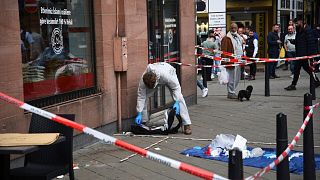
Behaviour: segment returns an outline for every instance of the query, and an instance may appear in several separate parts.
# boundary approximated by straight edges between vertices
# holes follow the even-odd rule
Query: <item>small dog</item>
[[[252,91],[253,91],[253,86],[249,85],[250,86],[247,86],[246,90],[240,90],[238,94],[238,100],[242,101],[240,102],[244,101],[241,99],[246,98],[248,100],[250,99]]]

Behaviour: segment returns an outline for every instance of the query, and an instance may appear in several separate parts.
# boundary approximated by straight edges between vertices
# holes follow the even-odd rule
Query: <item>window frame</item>
[[[93,87],[92,87],[70,91],[71,92],[60,93],[56,95],[53,94],[49,96],[43,97],[38,98],[26,101],[26,103],[30,104],[37,107],[45,107],[61,103],[66,103],[73,100],[101,93],[101,91],[97,86],[97,79],[96,58],[96,49],[95,20],[94,16],[95,16],[94,4],[94,0],[88,0],[90,8],[90,12],[89,17],[91,21],[91,23],[89,27],[90,31],[91,43],[92,45],[90,46],[91,50],[92,57],[91,58],[93,78]]]

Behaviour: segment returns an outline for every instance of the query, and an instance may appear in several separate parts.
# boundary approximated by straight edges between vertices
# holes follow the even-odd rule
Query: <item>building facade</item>
[[[195,5],[193,0],[72,0],[61,0],[57,1],[43,0],[20,0],[18,1],[0,1],[2,12],[0,16],[0,30],[2,34],[0,44],[0,60],[1,66],[0,91],[4,93],[56,114],[64,114],[69,113],[76,114],[76,122],[81,123],[93,128],[103,127],[102,130],[109,134],[120,130],[127,130],[136,114],[136,103],[138,82],[148,63],[169,60],[174,60],[185,63],[195,64],[194,50],[195,38]],[[6,103],[0,100],[0,133],[15,132],[27,132],[31,114]],[[194,67],[176,66],[183,93],[188,104],[196,104],[196,71]],[[172,100],[167,89],[163,86],[149,101],[149,109],[154,112],[169,106]],[[194,85],[190,86],[191,79]]]
[[[254,28],[257,33],[259,37],[259,50],[258,57],[267,57],[267,48],[266,37],[269,31],[271,31],[273,24],[277,23],[280,24],[281,30],[283,32],[285,32],[289,21],[297,17],[304,17],[307,23],[312,26],[320,23],[320,13],[319,15],[320,8],[320,4],[319,0],[226,0],[226,32],[232,22],[236,22],[237,24],[241,24],[245,27],[249,26]],[[199,11],[201,12],[197,12],[197,35],[206,34],[209,28],[208,21],[208,12],[204,11]],[[200,0],[206,3],[212,2],[214,0]]]

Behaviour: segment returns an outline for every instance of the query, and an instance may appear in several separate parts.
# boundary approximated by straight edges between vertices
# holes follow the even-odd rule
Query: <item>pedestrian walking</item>
[[[296,34],[293,26],[289,25],[288,28],[288,33],[285,37],[284,43],[284,47],[286,52],[286,58],[291,58],[296,57],[296,55],[295,44],[291,43],[292,42],[295,40]],[[290,66],[291,76],[289,76],[293,78],[294,74],[294,67],[295,61],[289,61]]]
[[[316,43],[313,31],[311,29],[308,25],[304,23],[303,19],[299,19],[297,20],[296,33],[296,37],[294,41],[293,40],[289,41],[294,44],[295,44],[296,54],[297,57],[299,57],[311,55],[315,54],[317,50]],[[315,74],[312,71],[310,65],[310,59],[306,60],[302,60],[297,60],[295,64],[293,82],[287,87],[283,89],[290,91],[291,90],[296,90],[296,87],[300,74],[301,67],[309,74],[311,78],[313,78],[315,83],[315,87],[318,87],[320,84],[317,78],[315,78]]]

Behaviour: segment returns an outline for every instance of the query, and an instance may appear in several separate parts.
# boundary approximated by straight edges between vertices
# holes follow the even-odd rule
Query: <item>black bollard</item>
[[[314,82],[315,82],[314,78],[314,74],[315,73],[311,72],[310,77],[310,94],[312,94],[312,99],[315,100],[316,99],[315,86]]]
[[[303,175],[305,180],[314,180],[316,179],[315,172],[315,168],[314,151],[314,147],[313,128],[313,119],[311,115],[309,122],[306,127],[303,134],[303,163],[304,171]],[[312,106],[312,95],[308,93],[307,92],[304,96],[304,107],[307,107]],[[306,117],[310,110],[309,110],[305,108],[304,109],[303,121],[304,121]]]
[[[265,96],[268,97],[270,96],[270,87],[269,76],[268,63],[265,63]]]
[[[232,180],[243,180],[243,168],[242,153],[238,148],[234,148],[234,149],[229,151],[229,159],[228,174],[228,178]]]
[[[285,114],[281,113],[278,113],[276,117],[277,122],[276,133],[276,140],[277,146],[276,144],[277,157],[281,155],[283,151],[287,148],[288,144],[287,125],[287,117]],[[277,179],[280,180],[288,180],[290,179],[289,166],[288,155],[277,167]]]

